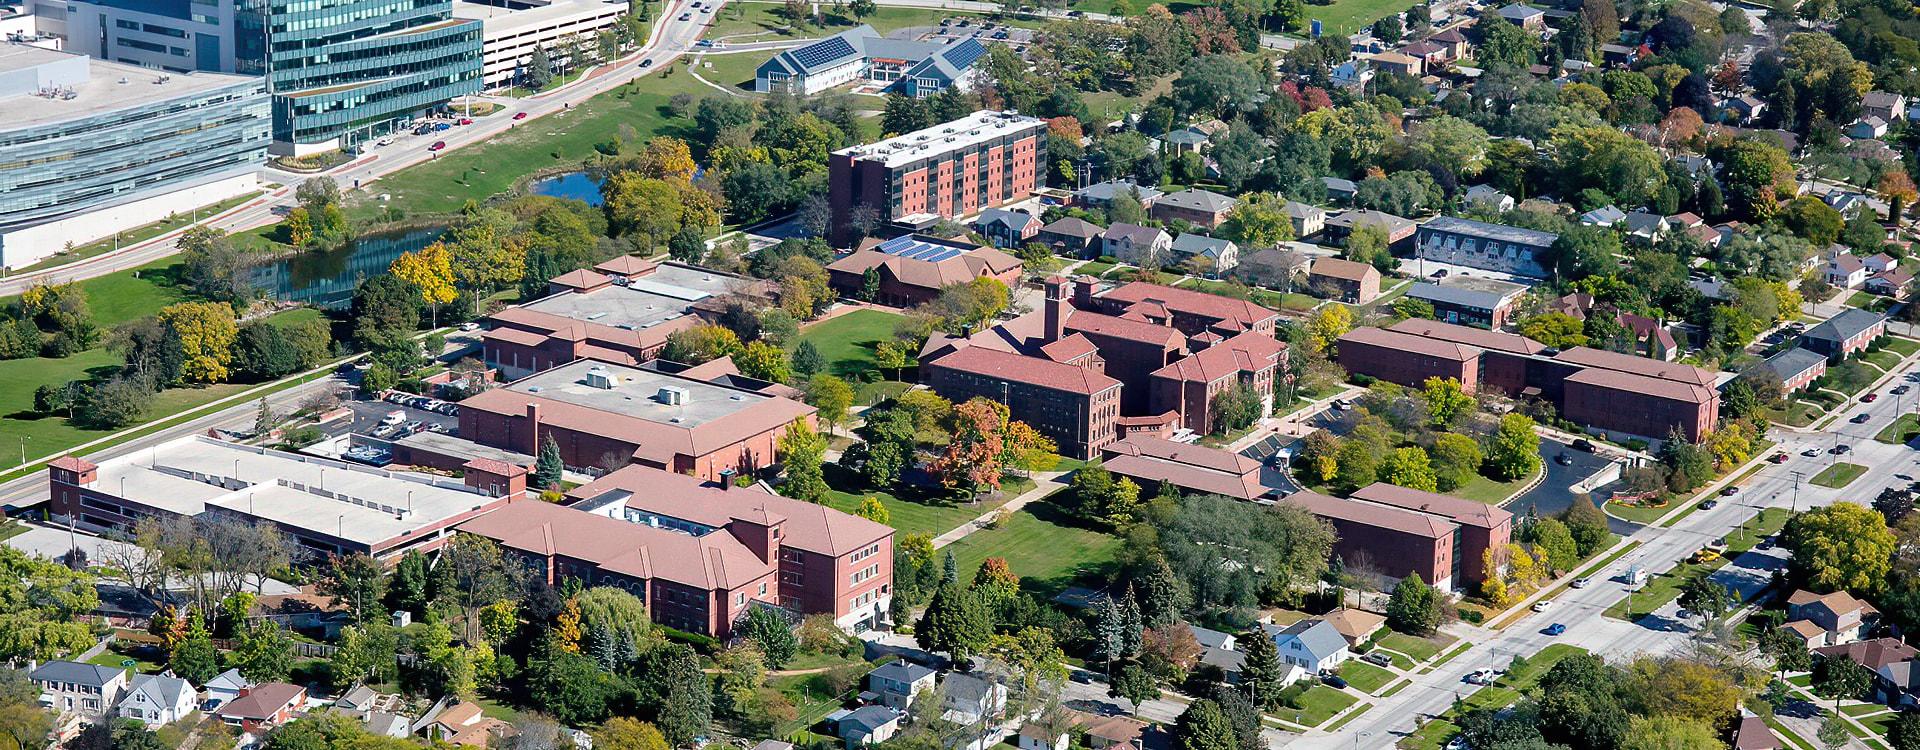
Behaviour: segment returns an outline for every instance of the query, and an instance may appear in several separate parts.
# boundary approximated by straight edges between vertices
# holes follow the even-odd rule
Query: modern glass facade
[[[303,146],[348,146],[390,132],[398,122],[446,103],[451,97],[480,92],[483,60],[481,22],[454,18],[452,0],[68,0],[67,25],[70,48],[97,58],[167,70],[206,70],[265,76],[273,107],[273,139],[280,144]]]
[[[387,132],[399,121],[443,104],[453,97],[480,92],[483,55],[481,22],[453,18],[450,0],[243,0],[242,20],[261,12],[267,25],[266,71],[274,98],[274,140],[305,144],[340,139],[345,146]]]
[[[159,82],[141,69],[94,62],[91,80],[72,85],[73,99],[54,101],[32,94],[0,95],[0,112],[18,112],[22,121],[16,127],[0,116],[0,230],[33,225],[71,215],[148,192],[178,188],[251,170],[264,158],[270,135],[269,105],[261,79],[203,73],[170,77]],[[154,87],[179,87],[178,94],[153,93]]]

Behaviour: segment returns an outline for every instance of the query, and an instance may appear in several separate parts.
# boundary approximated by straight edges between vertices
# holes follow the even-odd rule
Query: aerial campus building
[[[909,231],[1027,198],[1040,186],[1040,166],[1046,159],[1046,120],[1007,112],[981,110],[963,118],[870,144],[838,150],[829,155],[829,200],[833,214],[831,242],[843,246],[852,241],[854,210],[858,205],[871,207],[878,224],[905,228]]]
[[[986,55],[986,46],[976,38],[964,38],[949,43],[885,38],[867,24],[858,27],[772,56],[755,71],[755,91],[765,93],[784,89],[804,96],[856,81],[882,85],[911,98],[926,98],[950,87],[969,90],[976,62]]]
[[[545,49],[554,63],[567,62],[566,52],[576,40],[590,48],[599,32],[613,27],[630,11],[628,0],[512,0],[496,3],[455,0],[453,12],[456,18],[480,21],[483,25],[483,83],[489,89],[506,88],[520,82],[537,49]]]
[[[264,85],[260,78],[206,72],[174,74],[20,44],[0,44],[0,267],[21,267],[121,227],[138,226],[256,189],[255,169],[267,152],[271,123]]]
[[[482,22],[455,17],[453,0],[364,0],[352,3],[305,0],[173,0],[146,3],[127,0],[71,0],[58,18],[50,14],[41,20],[42,29],[64,37],[69,50],[103,59],[166,71],[212,71],[264,76],[272,99],[274,153],[303,155],[347,147],[391,133],[407,120],[445,105],[450,99],[480,91],[483,59]]]

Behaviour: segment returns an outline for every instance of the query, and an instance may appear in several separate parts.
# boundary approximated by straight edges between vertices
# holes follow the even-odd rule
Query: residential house
[[[1076,258],[1089,258],[1098,253],[1100,248],[1100,239],[1105,228],[1078,218],[1066,217],[1041,227],[1035,239],[1056,254]]]
[[[1329,672],[1351,656],[1347,641],[1333,625],[1321,619],[1303,619],[1283,628],[1267,625],[1262,627],[1275,639],[1282,662],[1298,666],[1312,674]]]
[[[1500,8],[1498,12],[1501,17],[1525,29],[1532,31],[1539,31],[1545,27],[1545,14],[1542,10],[1526,5],[1515,3]]]
[[[1188,128],[1183,128],[1165,133],[1158,138],[1164,152],[1171,154],[1189,153],[1200,154],[1205,146],[1209,143],[1209,137],[1204,133]]]
[[[1611,66],[1630,67],[1641,57],[1639,48],[1616,44],[1602,44],[1599,48],[1603,63]]]
[[[1289,200],[1283,207],[1283,211],[1288,215],[1293,227],[1296,238],[1303,239],[1321,233],[1327,217],[1327,212],[1321,207]]]
[[[1329,77],[1332,84],[1343,89],[1354,90],[1363,88],[1377,73],[1366,59],[1355,59],[1343,62],[1335,66]]]
[[[1801,346],[1823,355],[1836,362],[1865,349],[1875,340],[1886,333],[1887,321],[1885,315],[1855,308],[1850,308],[1809,329],[1801,334]]]
[[[1827,659],[1844,657],[1876,673],[1888,665],[1920,658],[1920,651],[1897,638],[1883,637],[1827,646],[1811,649],[1815,657]]]
[[[1622,231],[1629,240],[1637,241],[1645,245],[1650,245],[1668,230],[1666,216],[1642,210],[1636,210],[1625,217]]]
[[[1743,715],[1735,728],[1733,740],[1733,750],[1782,750],[1786,747],[1762,718],[1752,715]]]
[[[1665,361],[1672,361],[1677,358],[1680,348],[1677,340],[1670,329],[1657,318],[1619,311],[1615,315],[1617,321],[1632,335],[1635,346],[1634,353],[1650,358]]]
[[[1140,487],[1156,487],[1165,482],[1180,490],[1197,494],[1210,494],[1250,501],[1268,496],[1273,491],[1261,483],[1261,462],[1234,452],[1202,445],[1183,443],[1143,434],[1133,434],[1104,448],[1105,466],[1115,476],[1128,478]],[[1187,428],[1204,433],[1206,425],[1183,424]]]
[[[1269,286],[1291,291],[1294,281],[1308,274],[1314,256],[1289,248],[1274,247],[1244,254],[1231,275],[1253,285]]]
[[[1067,750],[1071,739],[1070,733],[1061,727],[1052,727],[1036,722],[1025,722],[1017,734],[1016,746],[1021,750]]]
[[[1424,73],[1424,58],[1397,51],[1377,53],[1370,58],[1375,68],[1382,72],[1393,73],[1418,78]]]
[[[229,669],[208,681],[202,688],[203,700],[202,705],[203,709],[211,711],[238,697],[254,684],[242,677],[238,669]]]
[[[1880,91],[1869,91],[1861,97],[1862,117],[1875,117],[1888,122],[1906,118],[1908,100],[1904,95]]]
[[[1479,184],[1470,187],[1465,194],[1465,202],[1487,210],[1498,212],[1503,212],[1512,210],[1516,204],[1515,199],[1510,195],[1486,184]]]
[[[1407,297],[1427,302],[1434,307],[1435,319],[1449,323],[1492,329],[1499,329],[1505,326],[1512,311],[1528,289],[1525,285],[1485,278],[1465,276],[1452,276],[1433,282],[1416,282],[1407,293]]]
[[[1807,387],[1826,373],[1829,358],[1819,353],[1795,346],[1766,359],[1765,366],[1782,382],[1784,393],[1791,394]]]
[[[1883,252],[1861,259],[1869,274],[1878,274],[1898,267],[1898,260]]]
[[[488,747],[495,738],[502,738],[512,734],[512,726],[505,721],[486,716],[479,704],[470,702],[452,703],[442,702],[437,712],[430,712],[429,717],[423,720],[420,732],[430,739],[461,747]]]
[[[1856,139],[1877,139],[1886,135],[1889,128],[1887,121],[1879,117],[1873,116],[1867,116],[1855,122],[1848,127],[1847,136]]]
[[[1239,203],[1238,199],[1201,189],[1191,188],[1163,196],[1149,209],[1150,216],[1159,221],[1168,222],[1179,220],[1208,229],[1216,228],[1225,221],[1229,212]]]
[[[1447,46],[1429,41],[1421,41],[1402,46],[1396,52],[1417,59],[1420,63],[1422,71],[1430,73],[1442,71],[1449,60]]]
[[[1178,624],[1187,628],[1203,650],[1213,649],[1236,650],[1236,643],[1237,637],[1233,634],[1192,625],[1188,623]]]
[[[1801,622],[1810,622],[1824,633],[1824,643],[1815,645],[1840,645],[1857,641],[1878,624],[1880,612],[1870,604],[1843,591],[1822,595],[1798,589],[1788,599],[1787,614],[1788,626]]]
[[[997,680],[988,667],[984,666],[969,672],[957,672],[947,675],[943,685],[943,717],[960,725],[972,725],[999,717],[1006,707],[1008,692],[1006,686]]]
[[[848,749],[872,746],[887,742],[899,731],[902,714],[888,707],[871,705],[861,707],[840,716],[835,723],[838,735]]]
[[[1723,108],[1734,112],[1741,122],[1753,123],[1762,118],[1767,106],[1766,102],[1754,95],[1749,94],[1728,99],[1722,102]]]
[[[1164,193],[1156,188],[1140,185],[1131,178],[1095,183],[1072,193],[1072,205],[1105,208],[1110,205],[1113,199],[1121,194],[1129,193],[1135,196],[1143,208],[1150,208]]]
[[[1333,290],[1339,300],[1355,304],[1365,304],[1378,297],[1381,278],[1379,271],[1371,264],[1323,256],[1312,263],[1308,276],[1309,287],[1322,287]]]
[[[1847,191],[1834,191],[1827,194],[1821,198],[1830,207],[1844,216],[1850,216],[1859,211],[1869,212],[1869,216],[1878,216],[1879,212],[1873,207],[1867,196],[1859,192]]]
[[[1383,212],[1370,210],[1351,210],[1328,218],[1324,225],[1322,244],[1343,248],[1354,230],[1361,227],[1371,227],[1379,230],[1386,236],[1388,248],[1398,248],[1415,235],[1420,226],[1411,220]]]
[[[1342,178],[1328,176],[1321,178],[1325,190],[1330,200],[1349,206],[1357,194],[1357,185],[1353,181]]]
[[[1382,615],[1363,610],[1345,607],[1340,607],[1320,617],[1336,629],[1351,647],[1356,647],[1367,641],[1384,627],[1386,618]]]
[[[1578,217],[1578,222],[1583,226],[1611,227],[1620,223],[1626,219],[1626,213],[1614,205],[1607,205],[1585,212]]]
[[[1896,267],[1876,274],[1868,278],[1863,287],[1865,291],[1875,294],[1891,297],[1897,300],[1903,300],[1914,279],[1914,275]]]
[[[1446,29],[1429,37],[1426,41],[1443,46],[1448,60],[1460,60],[1466,57],[1470,47],[1470,43],[1466,35],[1461,31],[1460,27],[1455,26]]]
[[[1196,258],[1205,259],[1195,267],[1205,269],[1206,275],[1216,275],[1230,270],[1239,264],[1238,245],[1229,240],[1192,233],[1181,233],[1170,246],[1173,257],[1184,263]]]
[[[125,669],[80,662],[57,660],[42,664],[29,672],[29,679],[41,689],[40,704],[58,714],[76,716],[88,721],[97,721],[106,716],[129,686]]]
[[[1157,228],[1142,226],[1124,222],[1116,222],[1107,228],[1102,236],[1102,255],[1112,256],[1124,262],[1139,265],[1158,265],[1171,250],[1172,238],[1165,232]]]
[[[1122,750],[1144,750],[1143,738],[1149,726],[1144,722],[1129,717],[1117,716],[1088,716],[1079,723],[1086,733],[1088,747],[1092,750],[1109,750],[1115,748]]]
[[[1824,271],[1824,277],[1830,285],[1844,289],[1852,289],[1861,286],[1870,274],[1865,263],[1851,252],[1840,251],[1830,253]]]
[[[245,733],[257,734],[290,721],[298,713],[304,710],[308,697],[305,687],[279,682],[268,682],[243,689],[236,698],[228,702],[215,712],[215,716],[228,725],[240,728]]]
[[[179,720],[195,710],[199,694],[188,681],[169,675],[141,675],[136,676],[115,711],[121,718],[139,721],[151,728],[167,725]]]
[[[999,208],[990,208],[982,211],[971,226],[997,248],[1017,248],[1031,240],[1041,231],[1041,223],[1037,217],[1025,212]]]
[[[909,709],[914,698],[921,692],[935,688],[937,672],[927,667],[902,660],[895,660],[874,669],[868,676],[868,690],[877,695],[881,704],[903,712]]]

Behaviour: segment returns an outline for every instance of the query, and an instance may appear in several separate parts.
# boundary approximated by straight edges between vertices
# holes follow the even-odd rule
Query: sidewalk
[[[1031,502],[1045,497],[1065,487],[1065,483],[1057,480],[1072,473],[1071,471],[1055,471],[1034,474],[1035,487],[993,510],[989,511],[970,521],[935,537],[933,544],[936,549],[944,547],[960,540],[977,530],[985,528],[999,515],[1017,512]]]

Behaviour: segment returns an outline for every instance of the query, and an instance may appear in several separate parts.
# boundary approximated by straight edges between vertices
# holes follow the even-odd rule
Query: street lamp
[[[21,454],[21,465],[24,466],[27,462],[26,441],[30,440],[32,436],[28,435],[22,435],[20,440]]]

